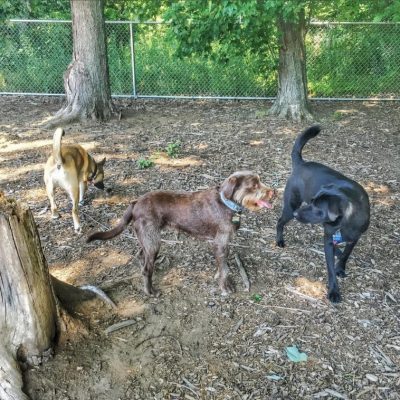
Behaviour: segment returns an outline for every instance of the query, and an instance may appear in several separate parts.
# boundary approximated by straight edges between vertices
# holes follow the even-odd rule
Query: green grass
[[[176,141],[171,143],[170,143],[166,146],[165,150],[166,152],[170,158],[177,158],[179,153],[181,149],[181,145],[180,141]]]
[[[154,166],[154,162],[152,160],[143,158],[141,158],[137,160],[137,164],[140,170],[141,169],[146,169],[150,168]]]

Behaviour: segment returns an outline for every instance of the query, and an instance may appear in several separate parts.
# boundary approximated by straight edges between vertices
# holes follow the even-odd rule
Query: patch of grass
[[[172,158],[177,158],[181,148],[181,144],[180,141],[177,141],[170,143],[166,146],[165,150],[169,157]]]
[[[256,294],[256,293],[252,295],[252,300],[257,303],[259,303],[262,299],[262,295],[258,294]]]
[[[333,114],[333,120],[337,121],[342,119],[344,115],[344,113],[338,110],[336,110]]]
[[[152,160],[143,158],[141,158],[137,160],[137,164],[140,170],[141,169],[145,169],[150,168],[154,166],[154,162]]]
[[[255,118],[258,119],[258,118],[262,118],[268,115],[268,110],[264,109],[266,110],[256,110],[255,114]]]

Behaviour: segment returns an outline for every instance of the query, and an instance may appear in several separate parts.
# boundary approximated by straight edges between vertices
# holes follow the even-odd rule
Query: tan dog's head
[[[226,198],[232,200],[246,208],[252,211],[258,211],[263,208],[272,208],[272,202],[275,196],[275,190],[268,187],[261,182],[258,174],[251,171],[238,171],[228,177],[223,183],[221,187],[222,192]]]
[[[102,190],[104,190],[104,182],[103,184],[104,178],[104,165],[106,161],[106,158],[104,158],[99,162],[94,161],[94,162],[96,166],[94,171],[94,175],[90,180],[94,186]]]

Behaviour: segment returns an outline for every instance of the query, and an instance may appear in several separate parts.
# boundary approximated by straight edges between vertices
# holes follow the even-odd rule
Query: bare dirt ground
[[[80,208],[84,235],[74,235],[68,198],[60,190],[56,196],[62,216],[60,220],[51,220],[42,177],[43,166],[50,152],[53,132],[41,130],[36,126],[60,107],[60,101],[51,99],[0,97],[0,188],[8,195],[28,203],[33,211],[51,274],[74,285],[98,285],[118,304],[115,311],[105,305],[91,314],[89,335],[58,347],[51,361],[26,373],[26,390],[34,400],[93,399],[335,399],[400,399],[400,250],[400,106],[388,103],[313,103],[316,118],[323,126],[323,132],[305,147],[304,158],[324,162],[363,184],[369,192],[372,209],[371,226],[356,248],[348,264],[348,277],[340,280],[343,302],[334,307],[326,299],[326,271],[322,245],[322,228],[291,222],[286,229],[286,249],[274,247],[274,228],[281,209],[282,191],[290,171],[290,152],[295,136],[304,127],[268,117],[265,102],[119,101],[123,117],[105,124],[73,125],[66,130],[65,142],[79,142],[97,158],[107,156],[105,184],[110,193],[89,189],[86,205]],[[279,195],[273,210],[244,214],[241,228],[231,244],[229,262],[237,293],[222,298],[214,278],[214,260],[209,245],[172,232],[165,232],[154,281],[163,294],[158,298],[147,298],[143,293],[138,261],[135,256],[139,247],[130,230],[109,242],[85,244],[86,233],[110,226],[118,220],[131,199],[155,188],[193,190],[218,184],[232,171],[250,168],[259,172],[263,181],[277,188]],[[285,349],[293,344],[309,356],[306,362],[294,363],[288,359]],[[235,254],[239,254],[252,283],[250,292],[246,292],[235,261]],[[182,144],[177,158],[171,159],[163,153],[166,146],[178,141]],[[107,335],[104,329],[122,320],[133,320],[131,325]],[[140,170],[136,160],[149,157],[155,159],[155,166]]]

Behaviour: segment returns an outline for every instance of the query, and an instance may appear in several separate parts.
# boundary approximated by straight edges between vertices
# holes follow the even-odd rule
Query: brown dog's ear
[[[100,165],[104,165],[106,161],[106,157],[104,157],[101,161],[96,164]]]
[[[238,180],[236,176],[230,176],[232,177],[228,177],[223,183],[221,187],[221,191],[227,199],[231,199],[232,197],[238,182]]]

